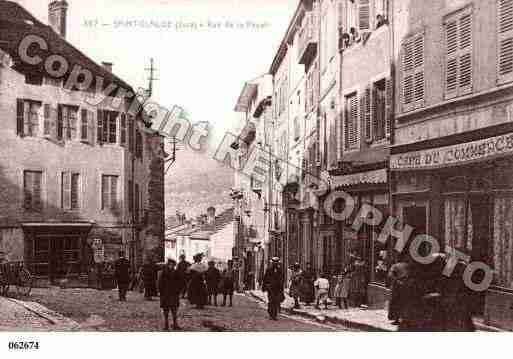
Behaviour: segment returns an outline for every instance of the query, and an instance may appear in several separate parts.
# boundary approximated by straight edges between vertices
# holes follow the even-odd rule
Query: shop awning
[[[383,184],[387,183],[388,178],[386,169],[380,169],[372,171],[363,172],[347,175],[337,176],[331,177],[331,184],[332,188],[337,189],[335,188],[345,187],[362,184]]]

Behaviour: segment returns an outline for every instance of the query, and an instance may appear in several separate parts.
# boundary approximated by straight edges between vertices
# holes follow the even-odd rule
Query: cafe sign
[[[392,155],[390,161],[390,166],[391,170],[435,169],[436,168],[463,165],[473,162],[487,160],[502,156],[513,154],[513,133],[507,134],[476,141],[455,145],[432,149]]]

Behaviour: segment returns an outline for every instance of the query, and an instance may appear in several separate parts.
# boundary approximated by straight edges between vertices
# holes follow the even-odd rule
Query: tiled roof
[[[51,54],[57,54],[62,56],[69,62],[70,66],[67,76],[76,64],[91,71],[93,75],[103,77],[104,81],[104,86],[114,83],[128,90],[133,90],[131,86],[118,77],[108,71],[88,57],[59,35],[49,26],[41,22],[20,5],[11,1],[0,0],[0,48],[9,54],[14,61],[16,70],[22,72],[44,72],[44,62],[36,66],[23,63],[19,55],[17,50],[20,43],[23,38],[29,35],[36,35],[42,37],[48,44],[48,50],[35,49],[30,51],[33,56],[39,55],[44,59]]]

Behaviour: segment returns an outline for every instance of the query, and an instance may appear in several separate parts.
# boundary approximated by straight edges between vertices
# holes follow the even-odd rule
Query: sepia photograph
[[[197,345],[240,341],[237,357],[257,355],[247,348],[270,338],[278,347],[290,340],[318,345],[329,355],[330,344],[359,338],[358,356],[377,356],[392,332],[403,332],[394,338],[405,341],[413,332],[474,334],[482,338],[513,331],[513,0],[0,0],[0,353],[38,353],[51,339],[69,343],[95,343],[110,338],[130,356],[130,338],[154,338]],[[291,350],[288,357],[316,356]]]

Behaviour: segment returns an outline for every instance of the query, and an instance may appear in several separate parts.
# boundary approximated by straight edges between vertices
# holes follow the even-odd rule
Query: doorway
[[[37,261],[34,274],[47,276],[53,282],[64,277],[68,274],[74,273],[78,273],[80,269],[80,235],[37,235],[35,239],[35,250],[34,257]]]

